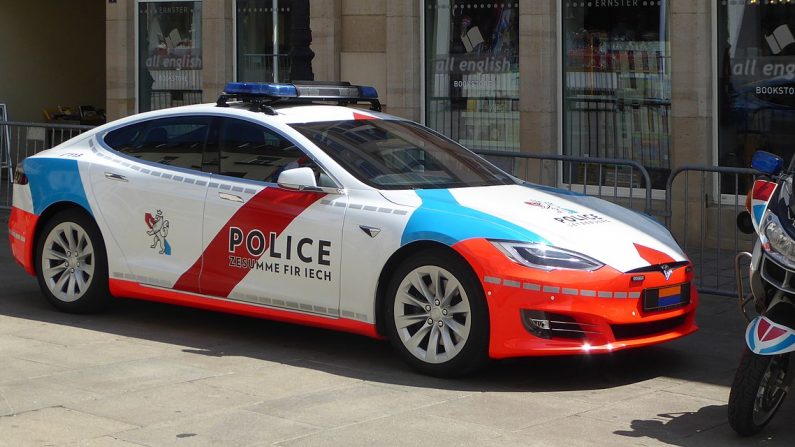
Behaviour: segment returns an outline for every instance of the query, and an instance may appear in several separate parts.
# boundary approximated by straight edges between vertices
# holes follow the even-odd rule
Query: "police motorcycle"
[[[795,173],[795,156],[784,171],[782,158],[764,151],[757,151],[752,158],[752,167],[764,174],[756,179],[746,199],[746,212],[739,214],[737,224],[742,232],[757,235],[752,253],[740,253],[736,259],[737,284],[741,310],[749,323],[745,332],[746,345],[731,388],[728,411],[730,425],[738,434],[746,436],[758,433],[768,424],[783,403],[795,375],[795,358],[792,354],[795,349],[795,200],[793,180]],[[748,309],[752,305],[758,315],[752,319]],[[747,280],[752,291],[744,296]]]

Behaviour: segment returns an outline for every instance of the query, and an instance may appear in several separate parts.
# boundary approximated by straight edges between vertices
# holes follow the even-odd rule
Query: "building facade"
[[[716,69],[732,31],[751,29],[739,16],[774,7],[753,1],[629,0],[523,0],[487,2],[480,0],[318,0],[309,2],[313,78],[320,80],[345,80],[377,87],[387,112],[422,122],[474,149],[530,152],[633,159],[648,167],[655,188],[662,188],[671,167],[687,163],[744,162],[747,154],[734,154],[735,148],[718,148],[720,141],[740,147],[736,136],[722,130],[732,107],[716,92],[725,91],[726,75]],[[173,1],[120,0],[107,4],[107,112],[110,119],[149,109],[216,99],[227,81],[289,81],[295,10],[303,3],[289,0],[229,0]],[[781,53],[789,51],[785,35]],[[739,49],[728,57],[739,61]]]
[[[795,139],[789,136],[795,97],[795,4],[777,0],[521,0],[489,2],[474,0],[205,0],[185,1],[135,0],[80,0],[66,4],[52,0],[31,0],[37,8],[3,6],[4,54],[17,61],[4,65],[0,103],[9,103],[9,117],[32,122],[44,108],[65,102],[103,105],[110,120],[150,109],[215,100],[228,81],[290,81],[313,53],[310,76],[318,80],[345,80],[377,87],[386,112],[422,122],[474,149],[632,159],[646,166],[655,189],[662,189],[670,168],[690,163],[746,167],[754,150],[765,149],[788,156],[795,152]],[[34,51],[38,54],[57,48],[58,57],[33,58],[9,33],[35,45],[43,31],[24,25],[40,18],[32,9],[73,21],[84,30],[79,39],[50,38]],[[105,52],[83,52],[73,65],[60,56],[71,52],[69,45],[92,49],[104,40]],[[105,13],[104,29],[84,22]]]

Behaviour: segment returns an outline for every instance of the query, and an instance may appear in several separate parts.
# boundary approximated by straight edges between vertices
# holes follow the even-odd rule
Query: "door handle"
[[[125,176],[119,174],[107,172],[104,173],[106,179],[125,182],[129,182]]]
[[[223,192],[219,192],[218,194],[220,199],[236,202],[243,203],[244,201],[241,197],[236,195]]]

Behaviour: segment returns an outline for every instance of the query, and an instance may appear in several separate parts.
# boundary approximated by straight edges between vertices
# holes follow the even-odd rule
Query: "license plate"
[[[643,308],[644,311],[655,311],[672,309],[686,305],[690,302],[689,284],[681,284],[679,285],[654,289],[646,289],[644,293]]]

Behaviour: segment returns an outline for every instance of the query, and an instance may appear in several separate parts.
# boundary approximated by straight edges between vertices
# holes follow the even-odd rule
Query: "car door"
[[[202,252],[202,221],[209,174],[201,173],[203,150],[211,130],[212,116],[183,116],[150,120],[112,130],[104,136],[103,142],[114,151],[107,151],[103,162],[93,165],[90,172],[92,187],[103,220],[126,260],[129,270],[125,272],[120,264],[111,259],[109,272],[112,278],[131,280],[139,283],[171,288],[182,278],[183,289],[198,289],[198,275],[191,279],[182,277]]]
[[[204,238],[206,247],[200,281],[201,293],[248,303],[329,316],[338,316],[342,227],[347,201],[347,195],[285,189],[275,183],[283,170],[304,166],[311,167],[319,177],[321,171],[317,164],[291,141],[279,133],[260,124],[236,118],[222,118],[220,126],[219,172],[209,184],[204,217]]]

